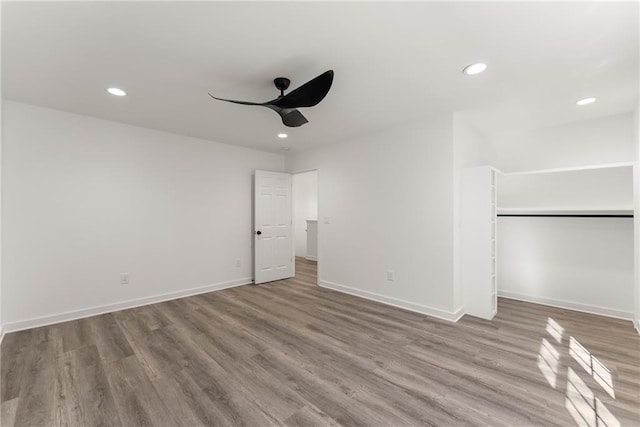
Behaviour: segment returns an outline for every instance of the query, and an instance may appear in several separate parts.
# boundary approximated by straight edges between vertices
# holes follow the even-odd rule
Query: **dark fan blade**
[[[284,124],[289,127],[298,127],[308,122],[308,121],[298,110],[291,108],[284,108],[278,107],[274,105],[270,102],[264,103],[260,103],[241,101],[219,98],[209,94],[213,99],[244,105],[261,106],[271,109],[280,115]]]
[[[284,96],[269,102],[269,104],[286,109],[292,108],[311,107],[317,105],[327,94],[331,87],[334,73],[333,70],[329,70],[306,83]]]
[[[277,109],[276,112],[281,116],[283,124],[288,127],[298,127],[308,122],[308,120],[301,114],[299,110],[295,109]]]
[[[209,92],[209,96],[217,100],[229,102],[238,104],[247,105],[263,106],[265,104],[263,103],[258,103],[242,101],[233,100],[220,98],[214,96],[210,93]]]

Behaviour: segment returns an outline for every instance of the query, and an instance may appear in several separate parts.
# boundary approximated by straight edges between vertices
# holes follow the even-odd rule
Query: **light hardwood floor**
[[[466,317],[455,324],[315,287],[315,263],[299,259],[296,278],[258,286],[250,285],[6,335],[2,344],[1,377],[2,426],[87,425],[159,426],[234,425],[260,426],[353,425],[382,426],[427,425],[511,425],[570,425],[629,426],[640,425],[640,339],[629,322],[509,300],[499,300],[499,314],[492,322]]]

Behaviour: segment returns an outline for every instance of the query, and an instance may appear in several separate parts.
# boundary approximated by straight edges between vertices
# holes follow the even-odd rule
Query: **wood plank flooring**
[[[467,317],[455,324],[331,291],[315,286],[316,263],[297,259],[297,278],[256,286],[250,285],[6,335],[1,347],[1,426],[102,425],[127,426],[192,426],[205,425],[238,426],[312,426],[361,425],[365,426],[540,425],[640,426],[640,338],[629,322],[509,300],[499,300],[499,315],[490,322]]]

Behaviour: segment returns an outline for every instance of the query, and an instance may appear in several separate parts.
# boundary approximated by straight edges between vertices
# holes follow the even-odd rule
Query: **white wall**
[[[252,276],[252,173],[254,169],[283,170],[284,158],[280,156],[13,102],[5,102],[4,118],[2,258],[3,316],[7,328],[16,329],[148,301],[163,295],[169,297],[183,294],[194,288],[209,289],[248,282]],[[130,285],[120,285],[120,273],[130,273]],[[241,267],[236,268],[236,259],[241,260]]]
[[[639,334],[640,332],[640,165],[636,164],[634,167],[634,255],[635,263],[634,278],[635,298],[634,296],[635,305],[634,309],[635,313],[634,320],[634,325]],[[636,116],[636,121],[640,126],[640,121],[638,121],[638,116]]]
[[[463,113],[457,112],[453,114],[453,131],[454,153],[454,164],[458,169],[467,168],[478,166],[491,165],[496,154],[493,151],[493,146],[488,139],[488,137],[475,129]]]
[[[294,155],[287,161],[292,172],[318,169],[319,177],[319,278],[321,285],[449,319],[456,319],[453,294],[453,153],[451,116],[440,116],[421,123],[399,127],[385,132]],[[387,269],[395,272],[395,281],[387,281]]]
[[[522,209],[591,210],[632,210],[634,201],[633,196],[633,168],[628,166],[558,172],[508,175],[499,176],[498,183],[498,198],[499,208]]]
[[[2,55],[0,55],[0,343],[4,336],[4,332],[2,310],[2,265],[1,261],[2,257],[2,211],[2,152],[3,131],[2,133],[3,125],[3,109],[2,90],[1,83],[2,79],[1,72],[2,68],[1,59]],[[2,2],[0,2],[0,23],[2,20]],[[1,36],[0,34],[0,46],[2,45]]]
[[[632,113],[627,113],[594,120],[581,121],[559,126],[523,132],[508,132],[492,134],[487,137],[491,147],[491,164],[504,172],[524,171],[594,165],[636,161],[636,152],[634,138],[633,117]]]
[[[318,205],[318,176],[317,171],[310,171],[293,175],[294,221],[295,255],[301,257],[306,257],[307,245],[306,220],[317,219]]]
[[[640,164],[636,164],[634,171],[634,198],[635,202],[634,207],[635,255],[635,325],[636,329],[640,334]],[[640,107],[636,107],[634,114],[634,143],[636,151],[636,162],[640,161]]]
[[[498,295],[631,319],[633,314],[634,279],[633,238],[633,220],[629,218],[522,218],[500,217],[498,221]]]

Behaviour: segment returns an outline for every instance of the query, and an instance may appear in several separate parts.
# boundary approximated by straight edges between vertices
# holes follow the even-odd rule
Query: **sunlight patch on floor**
[[[600,386],[613,398],[615,398],[615,394],[613,386],[613,380],[610,370],[598,359],[589,352],[578,340],[571,336],[570,339],[569,353]]]
[[[538,355],[538,367],[549,383],[552,388],[556,388],[557,377],[559,365],[560,354],[550,342],[545,338],[543,338]]]
[[[565,406],[578,426],[585,426],[596,427],[600,426],[613,427],[619,427],[620,423],[616,418],[606,407],[599,398],[596,397],[592,391],[576,373],[572,368],[568,368],[566,398]]]
[[[587,427],[619,427],[620,423],[590,388],[571,367],[567,367],[567,379],[565,397],[565,407],[577,425]],[[540,371],[552,388],[562,390],[558,381],[558,374],[563,367],[561,361],[561,355],[557,348],[553,345],[552,340],[561,345],[566,330],[552,318],[548,318],[545,329],[551,339],[543,338],[539,350],[537,358],[537,365]],[[569,336],[569,354],[603,389],[610,397],[615,399],[612,374],[610,370],[573,336]]]
[[[561,344],[562,342],[562,337],[564,332],[564,328],[563,328],[553,319],[549,317],[547,321],[546,331],[554,338],[557,343]]]

